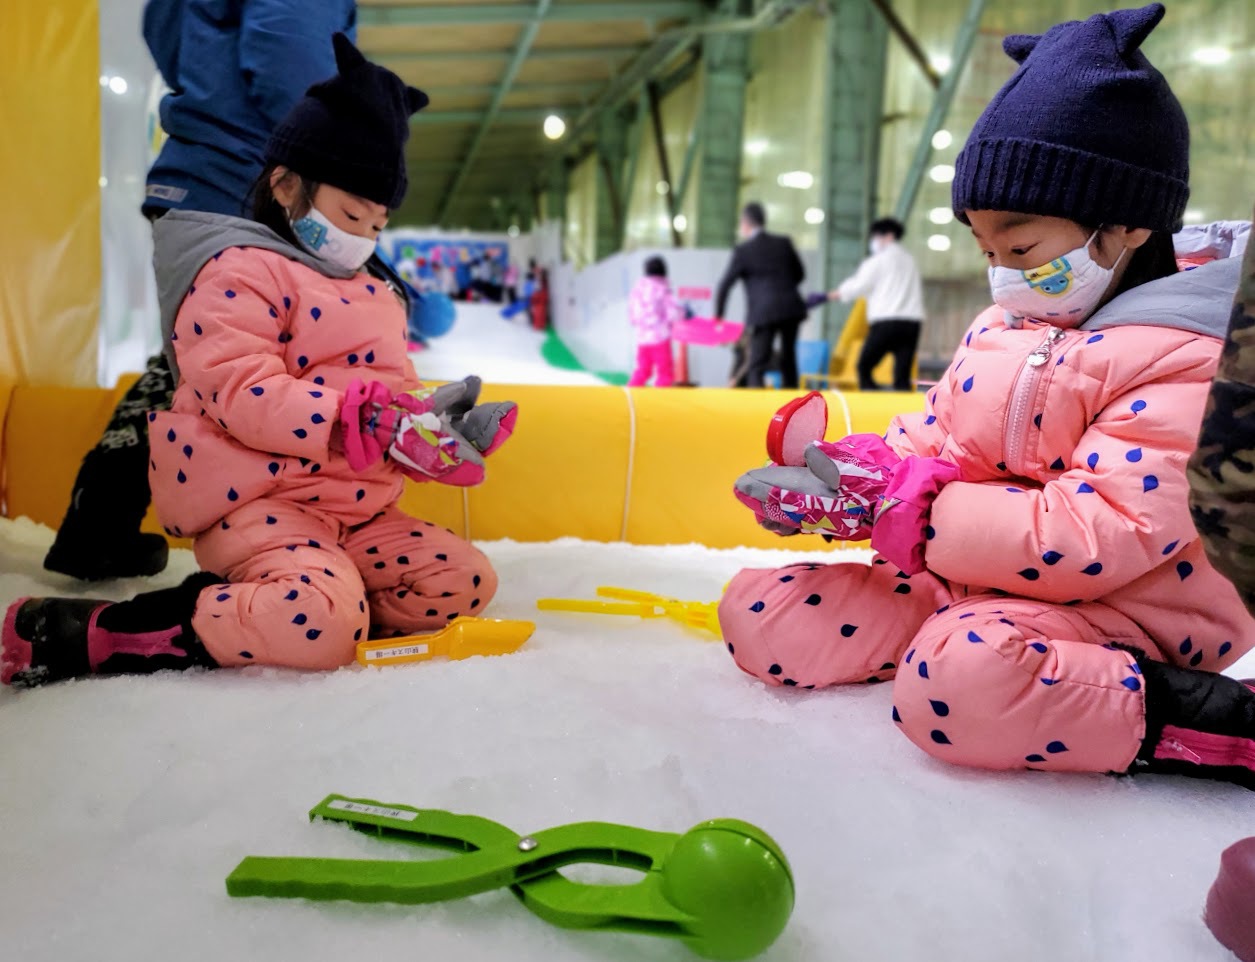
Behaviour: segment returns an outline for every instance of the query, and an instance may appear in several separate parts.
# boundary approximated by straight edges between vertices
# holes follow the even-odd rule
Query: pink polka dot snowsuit
[[[406,351],[404,308],[386,283],[363,272],[349,279],[333,279],[275,251],[229,248],[204,265],[179,308],[172,340],[181,375],[171,413],[150,415],[151,481],[157,514],[171,533],[194,537],[197,562],[230,583],[199,595],[192,627],[219,665],[268,664],[327,670],[352,662],[356,642],[368,636],[436,629],[460,614],[478,614],[495,593],[496,577],[485,556],[462,539],[396,509],[404,479],[391,461],[357,473],[329,446],[345,389],[353,379],[380,381],[397,393],[419,385]]]
[[[1127,771],[1146,733],[1143,684],[1131,648],[1177,665],[1219,671],[1255,645],[1255,626],[1231,585],[1210,567],[1190,517],[1186,473],[1222,341],[1187,330],[1141,324],[1058,332],[1040,366],[1026,361],[1047,342],[1048,325],[1007,326],[1001,310],[991,309],[976,320],[923,413],[895,418],[885,438],[900,456],[946,457],[961,468],[961,480],[945,486],[930,512],[925,573],[908,577],[881,556],[871,564],[795,565],[783,569],[742,571],[729,586],[719,613],[726,640],[738,666],[772,684],[806,687],[895,679],[893,720],[919,747],[943,760],[992,769]]]

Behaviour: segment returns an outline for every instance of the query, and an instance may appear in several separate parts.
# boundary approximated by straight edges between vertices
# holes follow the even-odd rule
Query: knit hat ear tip
[[[1108,17],[1115,35],[1117,49],[1121,56],[1127,56],[1137,51],[1146,38],[1161,21],[1165,15],[1166,9],[1162,3],[1152,3],[1137,9],[1128,9],[1113,11]]]
[[[423,91],[413,87],[406,87],[405,97],[408,110],[411,114],[417,113],[430,104],[430,97]]]
[[[332,40],[338,72],[342,74],[351,68],[367,62],[365,57],[355,46],[345,33],[338,32],[333,35]]]
[[[1005,37],[1003,41],[1004,52],[1018,63],[1022,64],[1037,45],[1041,39],[1040,35],[1015,34]]]

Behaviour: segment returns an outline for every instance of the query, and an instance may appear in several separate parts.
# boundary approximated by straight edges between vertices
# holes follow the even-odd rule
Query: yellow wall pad
[[[780,547],[781,539],[757,528],[749,511],[736,502],[731,487],[739,473],[766,462],[765,433],[770,417],[792,394],[778,391],[683,390],[494,385],[485,387],[484,400],[516,400],[521,407],[515,436],[488,461],[488,481],[469,491],[432,484],[408,484],[401,502],[403,510],[479,540],[546,541],[562,537],[647,544],[699,543],[713,547]],[[0,459],[7,464],[6,516],[24,515],[54,527],[60,523],[81,458],[98,437],[129,380],[113,390],[18,387],[13,390]],[[923,395],[829,392],[829,438],[860,432],[883,433],[893,414],[922,408]],[[160,531],[150,514],[145,528]]]
[[[101,282],[99,38],[97,0],[49,0],[27,3],[5,1],[0,19],[0,161],[0,183],[5,185],[4,231],[0,231],[0,376],[20,383],[92,385],[96,382],[98,317]]]

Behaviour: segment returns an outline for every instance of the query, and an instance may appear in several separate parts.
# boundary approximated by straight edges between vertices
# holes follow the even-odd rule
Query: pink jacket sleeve
[[[1117,388],[1081,438],[1064,469],[1039,490],[997,482],[948,484],[934,503],[931,516],[932,537],[927,546],[927,568],[942,577],[968,584],[979,584],[1055,602],[1095,600],[1151,571],[1197,538],[1189,513],[1186,462],[1194,446],[1215,358],[1194,341],[1159,360],[1144,372],[1145,378]]]
[[[679,302],[670,288],[667,288],[663,309],[666,323],[668,328],[684,320],[684,309]]]
[[[209,416],[238,441],[257,450],[313,459],[325,457],[342,400],[341,392],[298,379],[288,373],[283,351],[290,338],[281,286],[257,251],[230,249],[208,263],[198,275],[177,316],[173,340],[182,380],[193,388]]]

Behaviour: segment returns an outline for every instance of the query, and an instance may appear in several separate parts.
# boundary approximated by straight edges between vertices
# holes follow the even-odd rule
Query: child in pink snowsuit
[[[913,743],[938,759],[981,768],[1105,772],[1166,771],[1229,779],[1255,788],[1255,692],[1217,673],[1255,646],[1255,625],[1232,586],[1209,565],[1190,516],[1186,475],[1239,274],[1236,259],[1177,274],[1172,243],[1187,201],[1188,130],[1184,113],[1161,76],[1137,48],[1165,13],[1156,4],[1058,25],[1041,36],[1012,36],[1003,45],[1021,67],[984,112],[957,161],[952,205],[986,254],[995,305],[976,319],[922,413],[894,418],[884,438],[864,435],[810,446],[798,463],[751,472],[738,482],[738,494],[772,530],[819,532],[869,542],[878,553],[870,566],[808,564],[739,573],[719,609],[727,646],[740,668],[770,684],[809,688],[894,679],[893,720]]]
[[[639,279],[631,291],[629,299],[629,319],[637,333],[636,367],[628,383],[631,388],[647,385],[652,373],[655,387],[670,387],[674,384],[673,355],[671,338],[672,326],[683,318],[683,312],[674,297],[667,279],[667,268],[664,259],[655,255],[645,261],[645,275]]]
[[[514,406],[474,406],[477,381],[423,392],[406,353],[406,313],[399,288],[372,258],[378,234],[405,194],[404,145],[411,115],[427,103],[426,96],[362,57],[343,35],[335,36],[338,75],[311,88],[271,137],[251,221],[199,213],[171,213],[157,223],[159,289],[179,379],[171,413],[150,415],[152,490],[160,519],[172,534],[192,537],[203,572],[179,586],[118,604],[67,599],[23,599],[10,608],[4,624],[2,681],[26,686],[84,674],[261,664],[328,670],[352,662],[357,642],[372,635],[436,630],[461,615],[481,615],[497,588],[495,572],[481,552],[443,528],[408,516],[396,507],[405,476],[465,485],[482,480],[482,457],[509,436]]]

